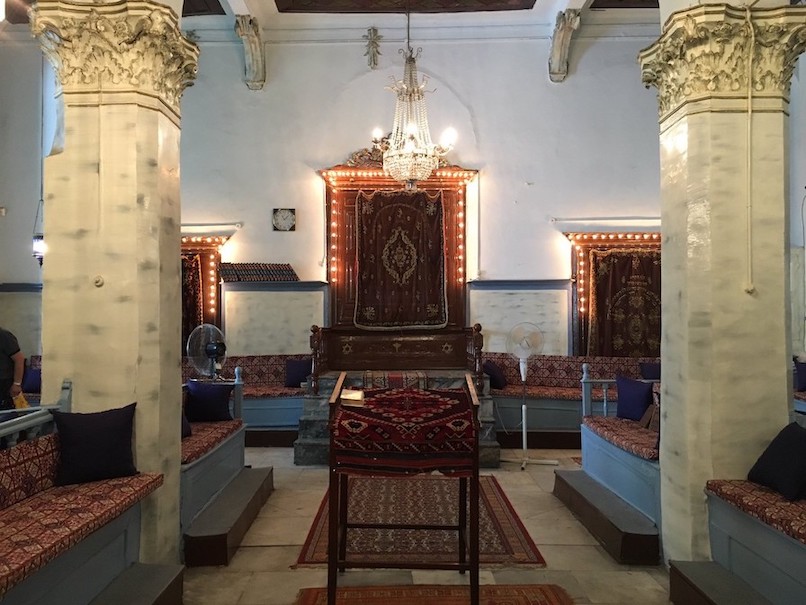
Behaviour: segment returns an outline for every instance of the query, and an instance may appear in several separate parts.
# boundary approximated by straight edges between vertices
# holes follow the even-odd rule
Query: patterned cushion
[[[297,388],[281,386],[275,386],[255,385],[249,386],[245,384],[243,388],[243,392],[244,398],[259,399],[272,398],[300,396],[304,394],[304,389],[297,387]]]
[[[285,387],[286,360],[300,360],[311,357],[307,354],[248,355],[242,356],[228,356],[221,370],[221,376],[233,379],[236,367],[241,367],[244,385],[243,392],[245,398],[261,398],[299,396],[304,394],[304,389],[299,387]],[[196,373],[186,358],[183,358],[182,369],[182,377],[185,384],[191,377],[196,377]]]
[[[805,544],[806,544],[806,500],[788,501],[782,496],[773,490],[746,480],[709,480],[706,485],[706,491],[722,499],[751,516]]]
[[[622,418],[598,416],[585,416],[582,423],[600,437],[620,448],[641,458],[648,460],[658,460],[659,454],[657,447],[658,443],[658,432],[642,427],[639,422]]]
[[[797,392],[794,392],[794,398],[799,400],[802,401],[806,401],[806,391],[800,392],[795,391]]]
[[[467,395],[461,390],[374,389],[365,391],[364,406],[356,407],[340,405],[335,413],[331,435],[331,443],[338,467],[357,473],[376,474],[409,474],[438,471],[454,476],[469,475],[472,469],[472,454],[478,437],[472,407]]]
[[[191,422],[191,436],[182,440],[181,445],[182,454],[181,463],[187,464],[196,460],[211,450],[229,436],[237,431],[243,424],[241,418],[227,421],[211,422]]]
[[[58,437],[54,435],[48,435],[41,438],[23,442],[12,448],[0,450],[0,510],[5,508],[37,493],[53,486],[57,467],[59,463],[59,454]]]
[[[531,386],[527,385],[526,390],[526,397],[529,399],[550,399],[572,401],[582,401],[582,392],[581,387],[570,388],[566,387]],[[503,389],[492,389],[493,395],[514,398],[521,398],[523,395],[523,388],[521,384],[515,385],[509,384]],[[604,389],[598,388],[592,390],[593,401],[604,401]],[[608,402],[617,402],[617,392],[614,386],[608,389]]]
[[[55,487],[39,492],[28,498],[0,511],[0,597],[11,588],[90,534],[121,514],[153,491],[163,483],[163,475],[142,473],[138,475],[76,485]]]
[[[618,375],[636,379],[640,378],[639,363],[658,362],[658,358],[599,357],[583,356],[537,355],[528,359],[527,385],[553,386],[579,389],[583,363],[589,363],[591,377],[601,379],[613,379]],[[521,385],[521,380],[517,360],[507,353],[485,352],[482,358],[494,361],[502,369],[509,385]]]
[[[404,388],[423,389],[427,388],[427,373],[420,371],[365,371],[363,375],[363,384],[364,388]]]

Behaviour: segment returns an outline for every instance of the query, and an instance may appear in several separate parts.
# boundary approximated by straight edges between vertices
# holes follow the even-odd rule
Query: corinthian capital
[[[116,103],[116,96],[130,97],[131,92],[158,99],[178,117],[180,98],[185,88],[191,85],[196,76],[199,48],[180,33],[176,15],[171,9],[155,3],[141,0],[91,4],[57,0],[39,0],[30,11],[31,28],[56,72],[64,94],[77,93],[86,101],[103,92],[103,103]]]
[[[724,4],[705,4],[691,9],[674,13],[668,20],[658,41],[639,53],[644,85],[658,88],[659,108],[661,119],[688,102],[716,98],[779,98],[788,102],[792,72],[798,57],[806,47],[806,10],[802,7],[783,7],[771,9],[738,8]]]

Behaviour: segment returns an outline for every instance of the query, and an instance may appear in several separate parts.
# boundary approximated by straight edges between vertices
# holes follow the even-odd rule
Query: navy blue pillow
[[[639,371],[642,378],[646,380],[661,380],[661,366],[660,362],[641,362],[639,365]]]
[[[781,494],[785,498],[790,501],[806,498],[806,428],[800,426],[796,422],[792,422],[781,430],[761,455],[748,473],[748,480],[770,488]]]
[[[506,377],[500,367],[495,362],[488,360],[483,363],[482,369],[490,378],[490,387],[496,389],[504,389],[507,385]]]
[[[181,421],[181,438],[184,439],[192,435],[192,428],[183,409]]]
[[[312,358],[308,357],[303,359],[286,359],[286,365],[285,380],[284,387],[290,387],[299,388],[302,382],[306,382],[312,370]]]
[[[60,461],[54,481],[56,485],[64,485],[81,483],[134,475],[139,472],[135,469],[132,445],[133,422],[136,402],[121,408],[92,413],[69,413],[56,410],[52,411],[59,439]]]
[[[795,378],[794,391],[806,391],[806,363],[795,360]]]
[[[617,403],[617,417],[633,420],[640,421],[647,409],[652,403],[652,383],[632,379],[622,376],[617,376],[616,379],[618,400]]]
[[[24,372],[21,388],[24,393],[41,393],[41,368],[33,368],[26,366]]]
[[[187,384],[187,397],[184,410],[189,422],[206,422],[232,420],[230,409],[230,396],[235,384],[210,381],[190,380]]]

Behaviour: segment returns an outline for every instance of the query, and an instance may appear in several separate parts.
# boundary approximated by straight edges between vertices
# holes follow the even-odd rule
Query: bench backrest
[[[589,364],[591,378],[612,379],[619,375],[640,379],[640,362],[659,362],[658,358],[601,357],[585,356],[536,355],[528,359],[527,385],[536,386],[580,388],[583,362]],[[507,353],[499,353],[485,352],[483,358],[493,360],[502,370],[509,384],[521,384],[518,361]]]
[[[234,378],[236,366],[242,369],[242,380],[244,385],[252,387],[257,386],[283,386],[285,382],[286,368],[286,361],[290,359],[303,359],[311,357],[310,352],[306,354],[247,355],[239,356],[235,355],[227,357],[220,373],[221,376],[230,379]],[[183,382],[187,382],[189,378],[198,377],[196,371],[185,356],[182,365],[182,374]]]
[[[5,508],[53,486],[59,459],[58,436],[53,434],[22,442],[8,449],[0,450],[0,509]]]

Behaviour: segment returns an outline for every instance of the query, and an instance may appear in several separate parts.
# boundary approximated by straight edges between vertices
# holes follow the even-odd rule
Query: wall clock
[[[273,230],[278,231],[295,231],[296,222],[295,209],[291,208],[274,208],[272,218]]]

